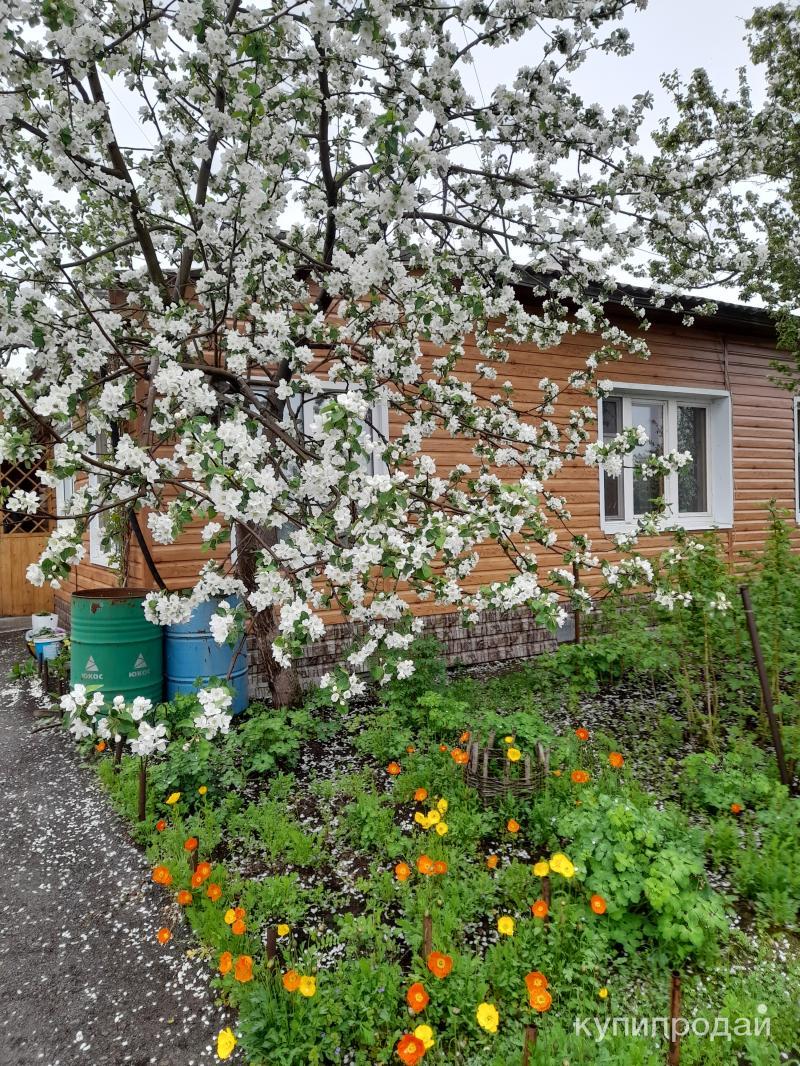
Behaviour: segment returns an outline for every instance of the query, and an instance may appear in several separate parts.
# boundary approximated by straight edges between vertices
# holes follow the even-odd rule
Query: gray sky
[[[746,20],[758,4],[750,0],[650,0],[646,10],[629,12],[624,23],[630,31],[635,50],[632,55],[624,59],[614,56],[594,56],[572,77],[575,87],[585,99],[595,101],[608,108],[630,101],[635,94],[650,90],[655,96],[653,112],[654,122],[670,111],[669,98],[659,84],[660,75],[676,69],[686,79],[696,67],[706,67],[716,88],[737,89],[737,68],[750,65],[748,51],[744,40]],[[530,49],[523,40],[502,50],[502,57],[485,49],[476,67],[482,91],[486,97],[497,82],[509,79],[511,70],[530,62]],[[757,88],[761,81],[751,67],[748,75]]]

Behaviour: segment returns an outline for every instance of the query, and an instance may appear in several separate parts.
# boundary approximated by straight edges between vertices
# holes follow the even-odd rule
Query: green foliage
[[[569,839],[570,857],[585,867],[587,889],[606,898],[610,934],[628,951],[637,950],[646,939],[655,956],[674,969],[690,958],[703,959],[713,954],[728,925],[720,898],[705,885],[700,833],[691,829],[677,811],[656,808],[647,796],[632,794],[625,797],[603,793],[584,792],[581,807],[565,814],[558,825],[563,836]]]

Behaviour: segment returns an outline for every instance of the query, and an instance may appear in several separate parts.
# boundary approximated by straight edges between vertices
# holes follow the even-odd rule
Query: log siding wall
[[[693,389],[725,389],[731,396],[734,517],[732,528],[720,532],[731,565],[763,546],[766,530],[765,503],[772,498],[792,516],[795,546],[800,545],[795,513],[796,458],[793,397],[773,383],[774,337],[766,328],[734,329],[710,319],[685,328],[676,321],[652,325],[646,337],[652,354],[647,361],[627,356],[605,367],[600,376],[621,384],[676,387],[691,393]],[[539,631],[520,610],[503,617],[492,611],[472,630],[463,629],[455,615],[427,603],[414,603],[414,611],[425,618],[427,628],[447,643],[451,661],[481,663],[526,657],[554,644],[552,637]],[[468,368],[480,359],[476,349],[467,346],[467,379],[479,395],[490,396],[506,378],[515,385],[515,403],[522,409],[540,402],[539,381],[545,375],[563,384],[569,372],[579,368],[595,346],[591,337],[567,338],[559,348],[542,352],[528,345],[510,349],[508,364],[498,370],[498,382],[488,383]],[[614,543],[600,528],[600,480],[598,472],[579,461],[567,464],[550,486],[566,497],[572,517],[569,527],[590,537],[599,556],[613,560],[616,556]],[[172,589],[190,585],[208,554],[200,551],[199,527],[173,546],[150,545],[160,572]],[[313,682],[334,662],[351,631],[334,612],[324,618],[330,627],[324,639],[308,650],[300,672],[307,682]],[[89,563],[87,557],[55,599],[64,617],[68,614],[69,596],[74,589],[96,588],[115,583],[114,571]],[[441,472],[460,462],[475,465],[467,444],[440,433],[425,443]],[[473,586],[505,577],[509,571],[501,551],[487,544],[471,580]],[[127,584],[147,588],[155,585],[136,544],[132,542]],[[670,543],[667,535],[641,545],[646,552],[657,553]],[[560,563],[559,556],[543,552],[539,557],[542,571]],[[390,433],[397,433],[397,422],[390,421]],[[563,416],[567,408],[563,403],[555,417]]]

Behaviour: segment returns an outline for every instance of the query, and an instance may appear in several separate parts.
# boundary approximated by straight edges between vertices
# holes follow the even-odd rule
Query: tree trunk
[[[265,679],[269,688],[271,701],[274,707],[296,706],[302,701],[302,690],[296,669],[283,667],[276,661],[272,652],[272,644],[278,632],[277,622],[273,612],[268,610],[250,615],[252,626],[251,630],[255,643],[259,670]],[[236,564],[238,575],[249,591],[255,589],[256,556],[260,548],[259,542],[241,522],[236,525]],[[275,531],[267,531],[274,536]]]

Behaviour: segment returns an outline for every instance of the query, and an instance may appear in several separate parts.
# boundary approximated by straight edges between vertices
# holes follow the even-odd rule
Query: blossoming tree
[[[327,682],[342,699],[360,690],[359,672],[368,659],[381,680],[414,669],[404,654],[418,628],[409,604],[415,596],[460,609],[472,620],[487,608],[529,607],[540,623],[557,623],[566,598],[585,607],[585,591],[573,588],[572,562],[602,569],[614,583],[647,580],[648,566],[634,556],[617,566],[599,562],[584,539],[570,537],[568,504],[551,481],[569,461],[619,465],[643,437],[635,427],[600,445],[592,422],[602,363],[645,345],[607,317],[604,306],[618,266],[641,267],[641,236],[664,224],[636,143],[648,96],[607,113],[575,94],[568,77],[594,49],[622,57],[630,47],[620,19],[645,0],[541,0],[460,4],[345,0],[108,2],[97,0],[2,0],[0,50],[0,187],[2,460],[23,461],[51,455],[42,489],[74,476],[74,492],[29,580],[57,584],[82,557],[90,518],[113,514],[140,544],[159,589],[147,601],[151,621],[177,621],[210,595],[238,596],[251,617],[277,702],[291,697],[285,670],[307,642],[323,633],[322,610],[334,608],[356,624],[359,640]],[[563,386],[544,378],[537,403],[519,402],[502,374],[510,346],[528,343],[546,351],[577,332],[596,338],[592,353]],[[189,599],[167,591],[147,548],[146,526],[157,543],[172,543],[199,521],[216,560],[204,566]],[[498,52],[525,37],[530,61],[484,100],[470,68],[475,56]],[[439,470],[427,445],[434,434],[464,438],[475,462]],[[469,580],[487,543],[507,559],[508,578],[481,586]],[[7,510],[42,512],[45,494],[20,490],[4,501]],[[213,624],[221,640],[243,621],[232,599]],[[543,548],[561,553],[566,564],[543,572],[536,555]],[[531,297],[523,303],[514,287],[516,264],[525,264]],[[649,460],[655,474],[687,458],[670,455]]]

